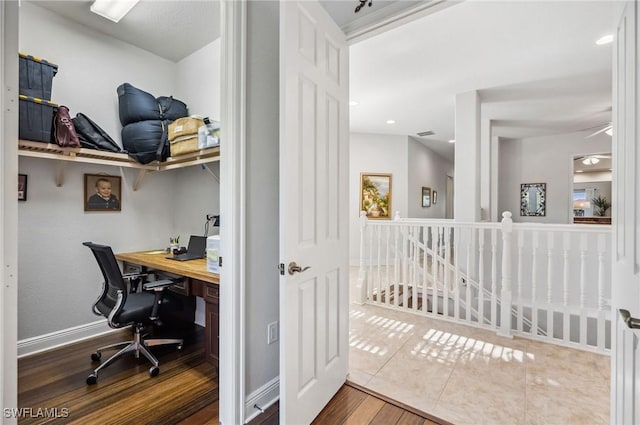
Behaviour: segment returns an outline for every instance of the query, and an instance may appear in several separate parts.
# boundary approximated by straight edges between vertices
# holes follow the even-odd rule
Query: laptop
[[[206,244],[206,237],[202,236],[191,235],[189,241],[186,253],[175,255],[169,256],[165,258],[180,261],[185,261],[189,260],[205,258]]]

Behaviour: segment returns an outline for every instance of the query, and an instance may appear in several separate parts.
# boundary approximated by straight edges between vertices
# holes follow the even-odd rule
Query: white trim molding
[[[18,21],[19,16],[18,1],[2,1],[0,6],[0,106],[3,110],[0,114],[0,172],[2,189],[0,197],[0,261],[2,269],[0,273],[0,338],[3,346],[0,352],[0,379],[2,383],[0,394],[3,408],[17,407],[17,328],[18,316],[17,312],[18,272],[18,210],[17,195],[18,154],[17,150],[18,130]],[[17,424],[17,418],[4,418],[0,418],[0,424]]]
[[[245,423],[249,422],[260,414],[273,404],[279,400],[280,391],[279,384],[279,377],[276,377],[252,393],[247,396],[247,400],[245,404]]]
[[[220,393],[220,423],[227,425],[244,423],[245,377],[245,248],[246,161],[245,157],[246,147],[246,39],[247,5],[245,0],[222,0],[221,5],[221,108],[222,138],[228,142],[221,145],[220,158],[220,197],[221,213],[225,224],[221,229],[221,253],[222,257],[221,278],[220,327],[220,388],[225,388]]]
[[[106,319],[70,328],[65,329],[42,335],[18,341],[18,358],[23,357],[41,352],[97,336],[108,333],[117,331],[121,329],[110,328],[107,323]]]

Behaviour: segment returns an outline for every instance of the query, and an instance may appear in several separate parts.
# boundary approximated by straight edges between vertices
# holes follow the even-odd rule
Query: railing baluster
[[[571,244],[570,235],[567,231],[563,235],[563,256],[564,260],[563,265],[563,310],[562,314],[563,326],[563,339],[566,343],[570,342],[570,311],[568,307],[569,299],[569,279],[570,275],[569,264],[569,255]],[[581,318],[585,315],[581,314]]]
[[[390,242],[391,227],[387,225],[386,230],[386,250],[385,255],[386,257],[385,262],[385,266],[386,276],[384,288],[386,296],[385,295],[385,300],[384,304],[389,305],[390,283],[390,270],[391,266],[390,264],[390,260],[391,240]]]
[[[382,291],[381,267],[381,243],[382,229],[379,225],[376,230],[377,251],[376,254],[377,259],[376,266],[376,285],[378,296],[382,302],[381,296],[383,292]]]
[[[438,230],[436,226],[431,226],[431,249],[432,263],[431,267],[432,281],[432,297],[431,301],[432,307],[432,315],[437,315],[438,309],[437,276],[437,255],[438,245],[437,232]]]
[[[361,210],[360,215],[360,251],[358,279],[355,290],[354,302],[360,304],[364,304],[367,298],[368,293],[368,287],[370,284],[366,275],[366,269],[364,257],[365,251],[365,233],[367,230],[367,218],[365,212]]]
[[[403,236],[402,243],[402,260],[403,258],[402,267],[402,307],[406,309],[408,304],[408,259],[407,261],[408,253],[408,237],[409,227],[406,225],[401,228],[403,229],[402,236]]]
[[[422,228],[423,242],[422,279],[423,277],[422,288],[422,312],[426,314],[428,311],[427,307],[428,303],[428,243],[429,227],[425,225]]]
[[[472,277],[471,264],[471,255],[474,251],[473,252],[474,240],[474,235],[475,231],[473,228],[469,228],[469,236],[467,240],[466,261],[466,294],[465,307],[466,321],[471,323],[471,311],[473,306],[471,288],[472,283],[471,281]]]
[[[377,226],[369,226],[369,271],[367,275],[369,283],[367,286],[367,298],[371,300],[373,299],[373,285],[375,284],[373,276],[373,233],[377,228]],[[378,293],[376,296],[376,303],[382,302],[380,298],[382,295]]]
[[[524,313],[523,302],[523,261],[524,239],[524,231],[518,231],[518,239],[517,280],[518,278],[517,289],[518,294],[517,297],[517,329],[519,332],[523,332],[523,317]]]
[[[461,291],[459,290],[460,286],[459,248],[461,235],[460,234],[460,229],[452,229],[454,240],[453,246],[454,254],[454,284],[452,288],[454,295],[454,315],[456,320],[460,319],[460,301]]]
[[[532,313],[532,319],[531,334],[537,337],[539,328],[538,319],[537,287],[538,284],[537,274],[537,253],[539,246],[539,235],[538,231],[533,230],[532,233],[532,293],[531,300],[532,298],[532,305],[531,309]]]
[[[606,243],[604,235],[600,234],[598,237],[597,249],[598,255],[598,320],[597,340],[598,346],[602,351],[605,347],[605,329],[606,323],[605,306],[606,302],[604,297],[605,275],[605,265]]]
[[[443,239],[444,245],[444,263],[442,268],[443,272],[443,313],[444,317],[449,317],[449,293],[450,275],[449,271],[450,257],[450,227],[448,226],[442,228]]]
[[[484,248],[485,234],[484,229],[478,229],[478,238],[479,236],[478,245],[479,256],[478,261],[478,274],[479,278],[478,282],[479,286],[478,303],[478,317],[480,326],[483,327],[485,326],[484,308]]]
[[[552,285],[553,273],[552,269],[553,263],[554,234],[553,232],[547,232],[547,239],[548,243],[547,248],[547,304],[546,308],[547,314],[547,337],[553,339],[554,337],[554,316],[552,306]]]
[[[414,226],[413,230],[414,238],[414,242],[413,268],[412,289],[412,310],[417,312],[418,308],[418,265],[420,256],[419,255],[419,227]]]
[[[497,229],[491,229],[491,288],[491,324],[494,329],[498,327],[497,312],[497,243]]]
[[[396,308],[398,305],[398,295],[400,280],[400,261],[401,261],[399,257],[401,253],[400,240],[400,232],[401,228],[399,224],[395,229],[395,234],[394,267],[394,276],[393,289],[387,295],[387,300],[393,293],[393,304]]]
[[[580,306],[580,332],[579,336],[580,344],[585,345],[587,340],[587,318],[585,314],[586,289],[587,271],[587,251],[588,247],[587,234],[581,234],[580,237],[580,298],[579,302]]]

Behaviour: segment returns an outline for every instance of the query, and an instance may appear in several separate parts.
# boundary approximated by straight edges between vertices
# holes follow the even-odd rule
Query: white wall
[[[267,324],[279,320],[279,276],[278,272],[279,254],[279,78],[279,3],[270,1],[247,3],[247,49],[246,172],[246,207],[249,212],[246,217],[246,238],[245,371],[245,392],[248,399],[255,393],[260,393],[267,384],[279,376],[279,343],[267,344]],[[247,410],[254,414],[255,410],[250,404]]]
[[[407,194],[408,212],[408,217],[417,218],[445,218],[446,192],[446,181],[447,175],[453,176],[454,168],[452,162],[442,157],[413,138],[409,136],[408,141],[408,162],[407,166],[408,178]],[[430,206],[432,207],[422,207],[421,192],[423,186],[431,188],[432,192],[437,190],[437,203]]]
[[[408,182],[407,162],[408,148],[408,136],[374,134],[350,133],[350,185],[349,192],[350,206],[349,211],[350,223],[350,264],[359,264],[359,245],[360,231],[359,227],[360,195],[360,173],[392,173],[392,197],[391,204],[392,216],[398,210],[403,218],[408,216],[407,192]]]
[[[501,140],[499,150],[499,216],[506,210],[513,212],[513,222],[572,223],[573,157],[580,155],[611,152],[611,138],[603,133],[585,141],[588,131],[568,134],[530,138],[519,140]],[[520,216],[520,187],[521,183],[547,183],[546,217],[532,217]]]
[[[118,167],[68,163],[65,169],[65,181],[61,188],[54,185],[57,161],[20,157],[19,172],[28,175],[28,200],[19,204],[19,271],[18,310],[19,339],[37,336],[99,320],[89,309],[100,291],[101,276],[91,252],[80,244],[88,240],[111,245],[115,252],[161,248],[167,245],[169,236],[177,234],[203,234],[205,214],[219,212],[218,184],[209,173],[198,167],[147,174],[138,191],[131,190],[138,171]],[[218,89],[211,93],[219,84],[212,75],[206,89],[197,80],[189,80],[198,88],[182,87],[179,96],[176,82],[184,71],[184,67],[88,29],[24,1],[20,10],[20,50],[49,60],[59,65],[59,70],[53,82],[52,101],[69,106],[73,115],[78,112],[86,113],[120,143],[120,125],[118,116],[116,87],[125,81],[156,95],[174,95],[192,106],[191,95],[198,94],[193,103],[204,110],[218,111]],[[122,176],[122,211],[113,213],[83,212],[83,173],[102,173]],[[208,69],[218,68],[219,59],[213,55],[209,55]],[[201,51],[215,51],[215,46],[207,46]],[[181,62],[188,65],[190,57]],[[219,170],[216,163],[211,169]]]
[[[205,46],[179,62],[177,70],[178,78],[176,92],[176,97],[180,99],[188,99],[189,113],[203,116],[207,116],[213,120],[220,121],[220,68],[219,64],[220,52],[220,38]]]

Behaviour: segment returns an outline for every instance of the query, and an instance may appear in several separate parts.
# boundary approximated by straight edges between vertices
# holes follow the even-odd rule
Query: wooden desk
[[[120,253],[115,255],[116,259],[123,262],[125,271],[127,264],[140,265],[144,271],[155,271],[159,278],[170,277],[184,277],[182,282],[169,288],[173,291],[188,296],[201,296],[205,301],[205,334],[206,356],[207,361],[218,367],[219,363],[219,274],[207,272],[206,259],[200,259],[185,261],[177,261],[165,258],[168,254],[163,251],[141,251],[143,252]]]

